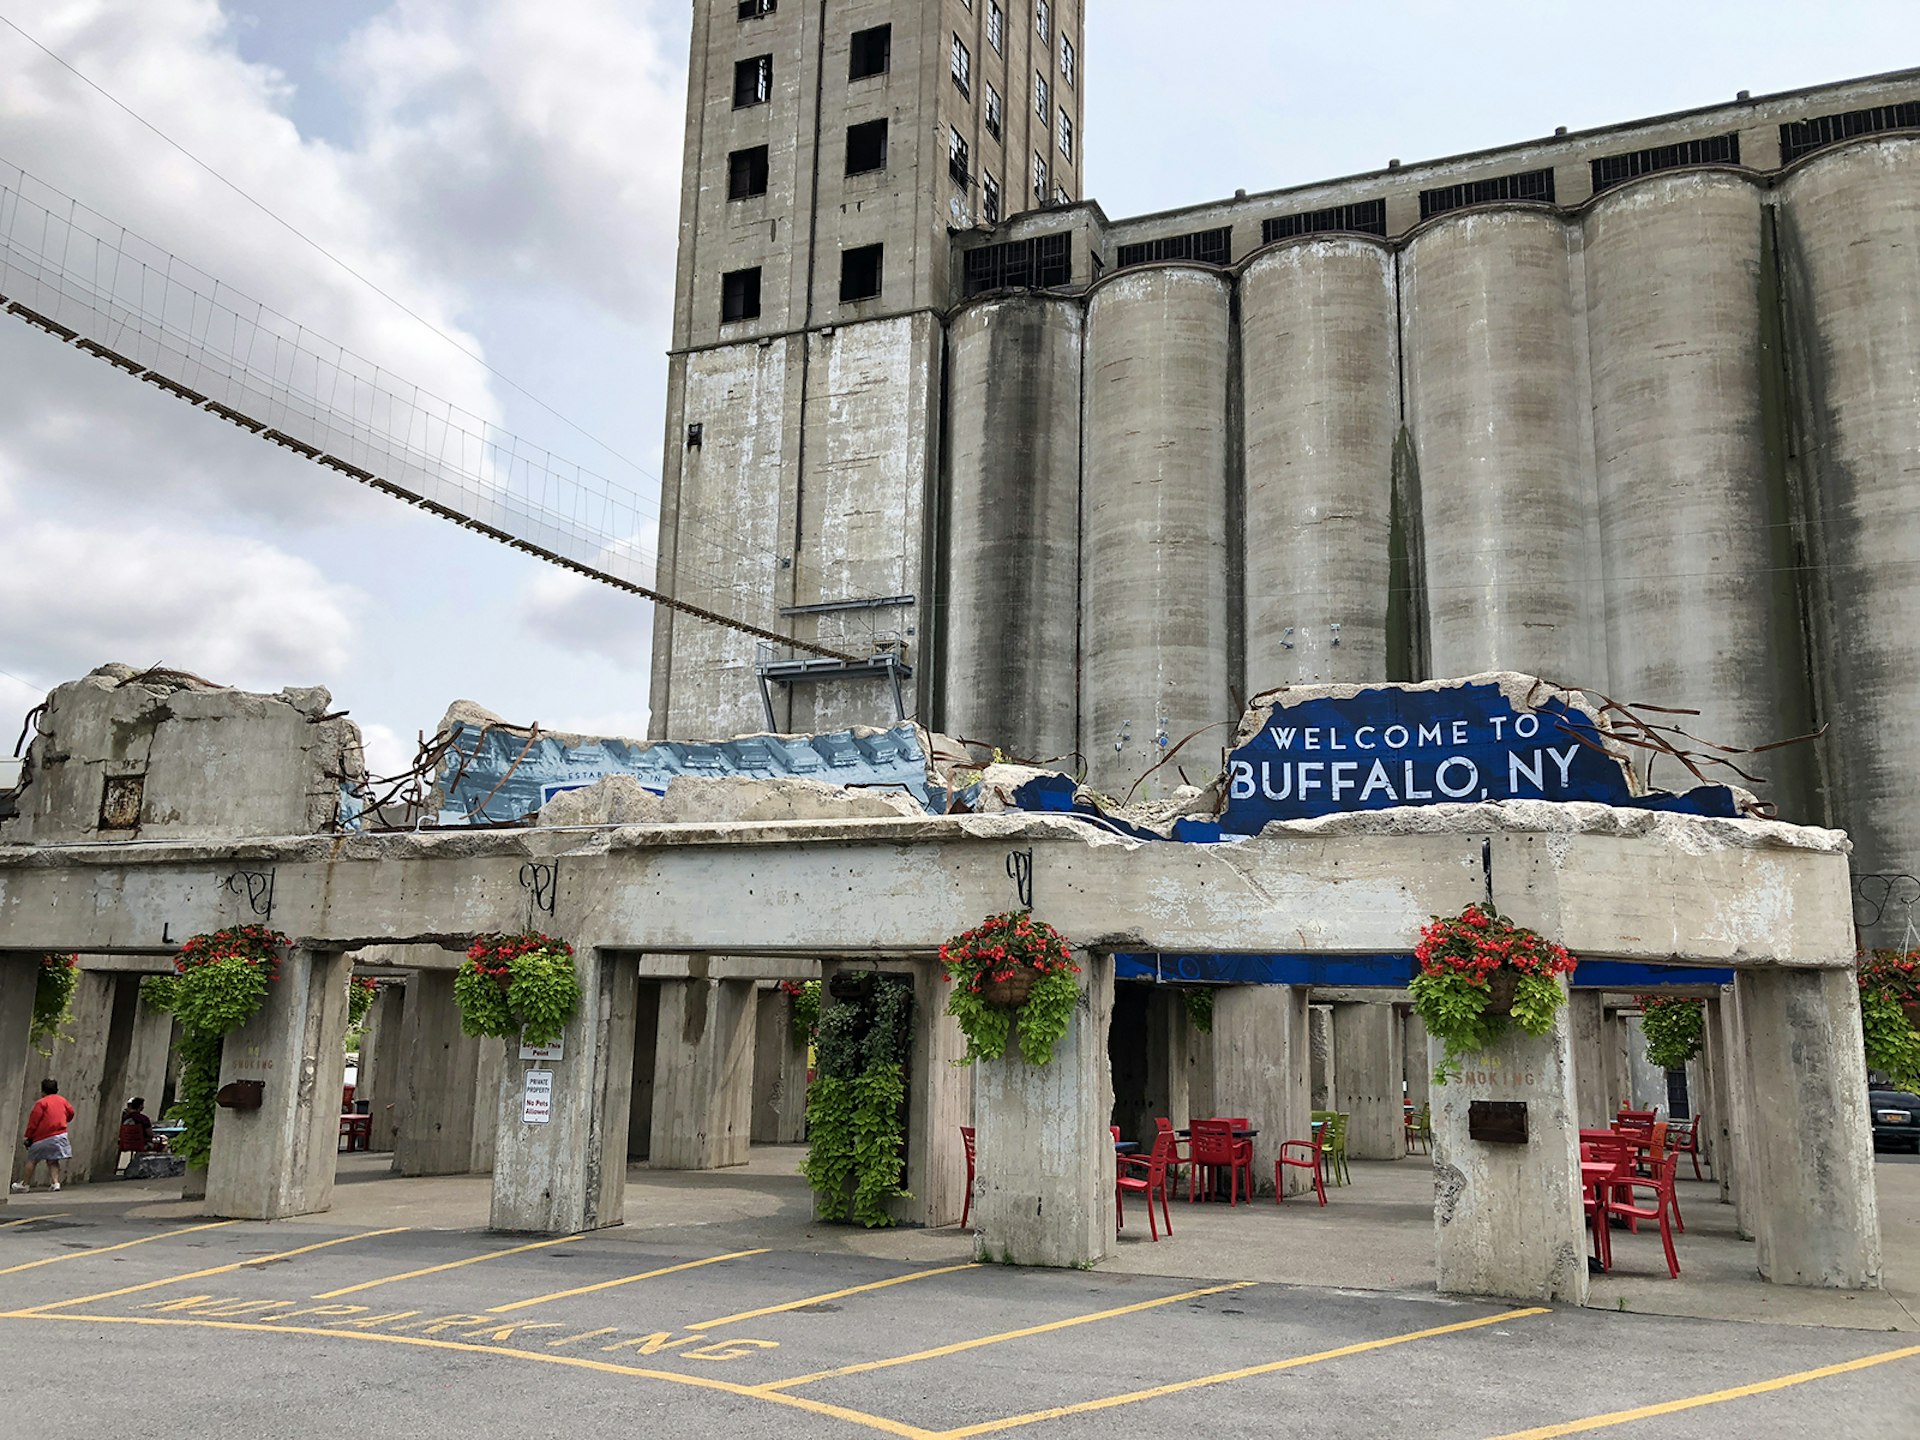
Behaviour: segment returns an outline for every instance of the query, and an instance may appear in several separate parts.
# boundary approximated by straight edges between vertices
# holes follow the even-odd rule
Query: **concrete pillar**
[[[1520,1300],[1586,1303],[1588,1280],[1568,1011],[1562,1006],[1552,1033],[1538,1038],[1513,1027],[1487,1054],[1464,1057],[1459,1075],[1435,1090],[1434,1128],[1435,1202],[1439,1290]],[[1470,1138],[1470,1109],[1475,1101],[1518,1102],[1525,1106],[1527,1140],[1517,1144]]]
[[[1401,1053],[1395,1026],[1395,1007],[1389,1003],[1344,1003],[1333,1006],[1335,1070],[1333,1090],[1336,1102],[1332,1109],[1349,1114],[1347,1147],[1350,1159],[1386,1160],[1403,1158],[1405,1151],[1403,1102],[1400,1083]]]
[[[88,1158],[91,1177],[99,1181],[112,1177],[119,1163],[119,1118],[127,1101],[137,1096],[147,1100],[147,1113],[157,1118],[161,1112],[161,1100],[172,1033],[172,1016],[152,1009],[139,1001],[141,975],[126,973],[106,976],[113,999],[105,1058],[95,1112],[100,1122],[92,1127],[91,1152]],[[78,1159],[80,1142],[76,1131],[75,1148]]]
[[[40,1096],[40,1080],[47,1075],[59,1081],[60,1091],[76,1109],[69,1131],[73,1155],[63,1166],[63,1183],[76,1184],[113,1176],[113,1154],[107,1154],[102,1169],[100,1152],[116,1140],[122,1098],[109,1099],[113,1020],[117,977],[114,973],[82,970],[72,997],[70,1021],[50,1043],[50,1054],[33,1056],[28,1065],[21,1094],[27,1110]],[[15,1144],[15,1175],[24,1167],[24,1150]]]
[[[1716,1042],[1723,1082],[1718,1091],[1728,1098],[1720,1125],[1723,1152],[1729,1177],[1727,1198],[1735,1207],[1736,1232],[1742,1239],[1754,1239],[1754,1212],[1760,1182],[1753,1165],[1751,1137],[1755,1119],[1739,992],[1730,984],[1724,988],[1718,1008],[1721,1022]]]
[[[795,1036],[792,1020],[793,999],[777,987],[767,987],[758,992],[754,1045],[750,1141],[765,1144],[795,1144],[805,1139],[807,1053],[805,1043]]]
[[[1335,1057],[1332,1006],[1313,1004],[1310,1008],[1309,1025],[1310,1049],[1310,1096],[1312,1111],[1329,1111],[1334,1109]]]
[[[1190,1050],[1195,1031],[1187,1011],[1185,994],[1176,988],[1136,983],[1117,986],[1108,1040],[1115,1100],[1110,1122],[1120,1127],[1122,1138],[1139,1143],[1143,1153],[1154,1142],[1157,1118],[1166,1117],[1177,1127],[1185,1127],[1191,1113]]]
[[[369,1151],[384,1153],[394,1151],[396,1134],[405,1113],[407,1049],[404,1036],[405,985],[391,979],[383,981],[363,1025],[355,1103],[365,1101],[371,1122]]]
[[[1404,1079],[1406,1083],[1406,1096],[1415,1115],[1431,1102],[1431,1068],[1428,1055],[1428,1032],[1419,1015],[1408,1007],[1400,1012]]]
[[[1570,995],[1569,1016],[1578,1125],[1585,1128],[1600,1129],[1610,1125],[1616,1112],[1610,1108],[1609,1066],[1605,1046],[1605,1016],[1602,992],[1576,989]]]
[[[1221,1108],[1213,1113],[1247,1118],[1259,1133],[1254,1142],[1253,1180],[1267,1194],[1282,1141],[1311,1138],[1309,1087],[1310,1049],[1308,991],[1303,987],[1269,986],[1233,986],[1216,991],[1213,1026],[1215,1094]],[[1289,1194],[1312,1187],[1310,1172],[1290,1168],[1284,1176]]]
[[[397,1056],[397,1131],[393,1147],[393,1172],[405,1176],[457,1175],[490,1171],[495,1132],[502,1043],[463,1034],[454,995],[454,971],[414,972],[403,989],[394,990],[402,998],[399,1024],[379,1038],[390,1056]]]
[[[1850,970],[1737,970],[1734,987],[1740,1003],[1754,1113],[1768,1123],[1753,1126],[1748,1147],[1760,1186],[1753,1216],[1760,1274],[1773,1283],[1851,1289],[1880,1288],[1882,1257],[1858,992]]]
[[[570,1234],[618,1224],[624,1219],[625,1157],[633,1037],[631,1015],[637,977],[635,962],[575,941],[575,960],[583,1002],[561,1036],[562,1056],[556,1060],[522,1060],[518,1041],[488,1041],[490,1046],[507,1046],[500,1071],[489,1229],[515,1233]],[[527,1118],[541,1112],[527,1102],[545,1098],[544,1119]],[[528,1075],[547,1071],[552,1080],[529,1082]]]
[[[1624,1107],[1632,1107],[1631,1070],[1627,1054],[1628,1037],[1623,1017],[1617,1008],[1603,1007],[1602,1042],[1607,1085],[1607,1111],[1609,1121]]]
[[[268,1220],[330,1209],[336,1162],[340,1099],[344,1078],[348,959],[346,953],[295,949],[283,957],[278,978],[269,985],[266,1003],[249,1022],[225,1038],[220,1075],[221,1086],[241,1080],[262,1081],[260,1109],[221,1109],[217,1113],[206,1183],[206,1212],[217,1217]]]
[[[650,1155],[659,1034],[659,1015],[661,982],[642,978],[636,988],[633,1023],[634,1041],[631,1080],[627,1157],[629,1162],[648,1159]]]
[[[752,980],[664,980],[661,985],[649,1164],[654,1169],[706,1170],[747,1163],[752,1119],[754,1028],[758,990]]]
[[[24,1130],[29,1110],[15,1108],[17,1099],[22,1095],[30,1058],[35,1058],[30,1042],[32,1006],[38,979],[39,956],[15,952],[0,952],[0,1104],[6,1104],[11,1112],[0,1116],[0,1142],[6,1143],[14,1157],[8,1178],[17,1178],[19,1162],[25,1151],[17,1142]],[[0,1208],[6,1203],[4,1187],[0,1187]]]
[[[978,1180],[972,1219],[976,1227],[976,1253],[979,1259],[1034,1266],[1088,1267],[1110,1253],[1116,1241],[1115,1154],[1107,1128],[1112,1106],[1108,1035],[1113,993],[1113,964],[1109,955],[1080,954],[1087,1004],[1077,1008],[1048,1065],[1027,1065],[1014,1044],[1002,1059],[976,1064]],[[1145,1211],[1136,1203],[1134,1224],[1146,1227]]]
[[[1635,1109],[1644,1110],[1657,1109],[1663,1118],[1667,1118],[1670,1108],[1666,1072],[1653,1064],[1647,1057],[1645,1031],[1639,1014],[1622,1015],[1628,1071],[1628,1090]]]
[[[1190,1031],[1186,1040],[1187,1052],[1185,1102],[1169,1116],[1175,1120],[1176,1128],[1188,1128],[1188,1121],[1195,1116],[1206,1118],[1218,1114],[1215,1099],[1215,1042],[1211,1032]]]

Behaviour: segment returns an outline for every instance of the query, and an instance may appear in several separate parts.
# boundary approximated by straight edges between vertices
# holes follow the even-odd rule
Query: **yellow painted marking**
[[[656,1277],[690,1270],[726,1261],[770,1253],[765,1248],[747,1250],[674,1265],[497,1306],[491,1307],[489,1313],[501,1314],[557,1300],[605,1290]]]
[[[73,1212],[58,1212],[47,1214],[35,1215],[0,1223],[0,1229],[11,1228],[47,1220],[66,1218]]]
[[[185,1327],[273,1334],[296,1334],[325,1338],[403,1345],[497,1357],[647,1379],[754,1399],[848,1422],[907,1440],[939,1440],[936,1433],[907,1423],[798,1396],[759,1393],[753,1387],[708,1376],[652,1370],[579,1356],[559,1355],[460,1341],[450,1341],[420,1336],[242,1322],[134,1316],[51,1314],[25,1310],[0,1313],[0,1320],[70,1321],[88,1324],[120,1324]]]
[[[0,1270],[0,1276],[56,1263],[79,1259],[129,1248],[180,1235],[232,1225],[235,1221],[226,1220],[168,1230],[162,1233],[112,1245],[77,1251],[20,1264]]]
[[[787,1312],[808,1306],[944,1274],[976,1268],[973,1262],[930,1269],[757,1309],[728,1315],[689,1326],[690,1330],[702,1331],[772,1314]]]
[[[89,1295],[51,1302],[10,1313],[15,1316],[34,1315],[70,1306],[108,1299],[185,1282],[229,1273],[302,1255],[341,1244],[404,1231],[409,1227],[391,1227],[316,1243],[277,1254],[240,1261]],[[216,1228],[211,1225],[194,1228]]]
[[[1898,1360],[1920,1356],[1920,1346],[1912,1346],[1808,1370],[1768,1380],[1700,1395],[1512,1433],[1497,1440],[1545,1440],[1582,1433],[1766,1393],[1805,1383],[1861,1370]]]
[[[849,1375],[858,1374],[960,1353],[990,1345],[1119,1317],[1209,1295],[1248,1288],[1256,1282],[1236,1282],[1193,1290],[1157,1299],[1009,1331],[887,1359],[859,1363],[770,1383],[756,1388],[762,1391],[778,1391]]]
[[[1362,1342],[1326,1351],[1233,1370],[1090,1401],[1045,1409],[940,1432],[934,1440],[960,1440],[1069,1416],[1104,1410],[1201,1388],[1259,1376],[1426,1339],[1461,1332],[1549,1312],[1543,1307],[1533,1307],[1367,1342]]]
[[[571,1235],[488,1252],[456,1261],[410,1271],[317,1294],[311,1298],[325,1300],[356,1293],[391,1283],[417,1278],[513,1255],[573,1242],[586,1237],[580,1235]]]

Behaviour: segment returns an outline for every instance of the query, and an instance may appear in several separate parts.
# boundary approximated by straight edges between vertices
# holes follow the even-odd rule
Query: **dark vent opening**
[[[761,271],[758,267],[723,274],[722,323],[734,323],[756,318],[761,314]]]
[[[1422,220],[1468,206],[1509,201],[1553,202],[1555,198],[1554,173],[1550,167],[1531,171],[1425,190],[1420,193],[1420,215]]]
[[[1267,244],[1304,234],[1344,231],[1386,236],[1385,200],[1377,199],[1307,213],[1266,219],[1262,225],[1262,243]]]
[[[772,78],[772,54],[736,61],[733,104],[735,109],[746,108],[767,102],[771,98]]]
[[[1231,227],[1221,228],[1119,247],[1117,269],[1159,261],[1188,260],[1225,267],[1231,263]]]
[[[1593,189],[1596,194],[1642,175],[1695,165],[1740,163],[1739,140],[1736,132],[1592,160],[1591,164]]]
[[[729,155],[729,200],[737,200],[763,195],[767,192],[769,173],[769,147],[764,145],[734,152]]]
[[[1062,233],[985,246],[966,252],[964,292],[967,297],[998,289],[1064,287],[1072,284],[1071,235]]]
[[[884,24],[873,28],[854,32],[851,38],[849,78],[850,82],[885,74],[890,70],[891,40],[891,24]]]
[[[882,170],[886,167],[888,150],[888,120],[879,119],[848,127],[846,148],[846,174],[853,175]]]
[[[840,299],[843,303],[876,298],[881,294],[883,270],[883,245],[876,244],[847,250],[842,253],[842,267]]]
[[[1893,105],[1874,107],[1780,125],[1782,164],[1788,164],[1811,152],[1853,137],[1902,129],[1920,129],[1920,100]]]

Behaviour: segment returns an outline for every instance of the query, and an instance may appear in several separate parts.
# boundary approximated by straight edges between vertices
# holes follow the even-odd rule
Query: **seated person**
[[[137,1155],[149,1153],[164,1153],[167,1147],[165,1138],[154,1135],[152,1120],[144,1111],[144,1097],[134,1097],[123,1111],[120,1123],[119,1150]]]

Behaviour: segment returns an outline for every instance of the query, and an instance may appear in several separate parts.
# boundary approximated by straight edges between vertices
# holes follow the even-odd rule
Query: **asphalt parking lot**
[[[876,1433],[932,1440],[1021,1432],[1060,1438],[1193,1431],[1338,1437],[1793,1436],[1911,1437],[1920,1432],[1920,1347],[1907,1335],[1467,1303],[1431,1296],[969,1265],[914,1266],[867,1256],[703,1247],[684,1233],[660,1247],[593,1236],[528,1241],[473,1231],[136,1219],[99,1204],[66,1212],[50,1194],[8,1207],[0,1227],[0,1391],[10,1434],[329,1438],[347,1431],[417,1436],[540,1435],[601,1423],[672,1435],[823,1437]]]

